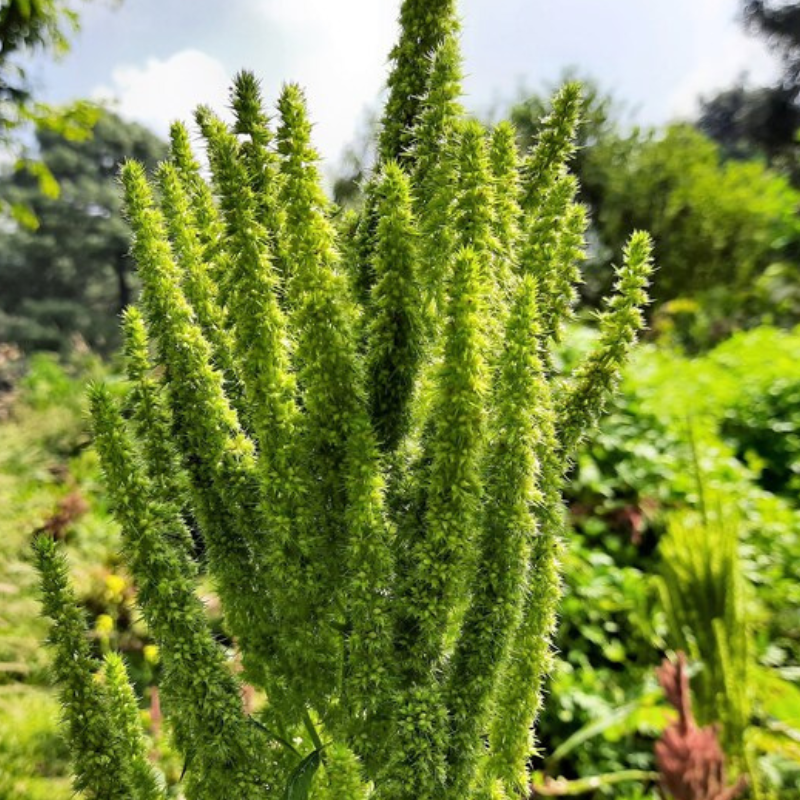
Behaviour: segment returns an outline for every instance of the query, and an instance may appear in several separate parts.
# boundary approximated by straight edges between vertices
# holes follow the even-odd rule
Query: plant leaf
[[[267,727],[261,722],[252,716],[249,717],[249,721],[268,735],[272,739],[299,757],[302,757],[300,752],[286,739],[276,733]]]
[[[639,782],[656,782],[659,778],[659,773],[643,770],[632,769],[571,780],[561,779],[546,779],[542,782],[535,782],[532,788],[534,796],[574,796],[594,792],[599,788],[632,781]]]
[[[547,761],[554,764],[584,742],[633,717],[645,707],[650,706],[663,695],[659,690],[644,695],[636,700],[623,706],[600,718],[589,722],[565,740],[551,755]]]
[[[28,205],[21,203],[14,203],[10,205],[10,213],[14,220],[20,225],[30,230],[36,230],[39,226],[39,221],[36,215]]]
[[[755,680],[762,704],[767,713],[783,724],[795,729],[800,729],[800,690],[797,686],[782,678],[775,669],[761,668],[755,672]]]
[[[284,800],[307,800],[313,779],[321,763],[321,750],[317,749],[303,759],[290,776],[284,796]]]

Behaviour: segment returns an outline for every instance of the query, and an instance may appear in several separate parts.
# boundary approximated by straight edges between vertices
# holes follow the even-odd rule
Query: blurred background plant
[[[38,180],[27,171],[15,170],[0,175],[0,196],[31,213],[31,222],[0,230],[0,281],[4,287],[0,299],[0,338],[32,351],[69,349],[77,335],[95,351],[108,355],[118,346],[119,313],[135,298],[136,286],[129,254],[129,234],[121,212],[121,200],[115,179],[124,158],[135,158],[152,169],[166,154],[166,145],[149,130],[104,111],[98,117],[90,137],[74,141],[40,125],[35,131],[39,161],[57,181],[59,192],[54,196],[40,192]]]
[[[746,736],[753,714],[754,668],[751,640],[752,621],[748,606],[748,588],[745,583],[739,556],[739,524],[734,512],[723,510],[722,503],[734,498],[708,497],[702,489],[702,478],[698,475],[700,502],[698,512],[676,512],[669,518],[667,530],[659,545],[661,579],[659,587],[667,622],[667,640],[672,649],[685,652],[700,667],[693,680],[695,708],[700,726],[719,723],[721,744],[735,775],[747,775],[757,797],[758,782]]]

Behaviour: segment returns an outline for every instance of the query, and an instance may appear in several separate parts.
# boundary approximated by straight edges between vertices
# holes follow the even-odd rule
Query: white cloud
[[[95,99],[111,100],[121,116],[143,123],[161,135],[167,135],[170,123],[177,119],[190,121],[195,107],[201,103],[211,106],[222,114],[227,102],[228,88],[232,78],[220,61],[198,50],[188,49],[178,52],[166,59],[149,58],[143,66],[122,65],[114,69],[111,76],[111,86],[99,86],[91,93]]]
[[[326,158],[336,158],[347,144],[353,140],[364,118],[364,109],[377,98],[386,78],[387,55],[396,37],[396,23],[399,12],[399,0],[304,0],[300,2],[285,0],[253,0],[255,8],[272,31],[287,43],[288,61],[283,79],[298,83],[306,89],[310,114],[315,123],[314,142]]]
[[[364,20],[364,27],[370,27],[366,20],[380,15],[383,9],[393,9],[392,4],[373,0],[341,0],[333,4],[328,0],[302,0],[302,2],[286,2],[286,0],[258,0],[257,7],[266,16],[274,21],[305,26],[310,24],[328,28],[331,24],[336,25],[338,21],[348,18]]]
[[[338,40],[340,44],[357,43],[369,51],[374,41],[388,30],[392,33],[399,13],[400,0],[338,0],[334,2],[327,0],[303,0],[299,2],[288,2],[284,0],[254,0],[254,10],[271,23],[296,28],[306,37],[311,29],[315,29],[326,37],[334,48]]]
[[[704,96],[711,96],[716,91],[730,87],[738,77],[745,77],[747,82],[756,85],[770,84],[774,82],[776,74],[775,61],[767,53],[761,42],[737,32],[732,32],[718,43],[714,50],[697,63],[693,70],[684,77],[670,97],[669,110],[673,116],[684,117],[692,116],[697,112],[700,98]]]
[[[706,0],[692,4],[689,10],[691,36],[695,58],[690,70],[679,80],[669,100],[669,112],[682,118],[697,113],[700,98],[729,87],[739,78],[744,77],[754,85],[765,85],[774,81],[777,73],[776,60],[769,52],[760,38],[748,34],[743,30],[739,9],[728,0]]]

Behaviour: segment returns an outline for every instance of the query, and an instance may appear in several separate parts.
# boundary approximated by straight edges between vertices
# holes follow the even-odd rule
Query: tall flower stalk
[[[456,800],[523,796],[560,593],[564,482],[576,448],[602,410],[640,328],[651,264],[648,236],[634,233],[619,268],[616,291],[602,316],[597,347],[571,375],[558,374],[554,352],[575,299],[586,219],[567,165],[574,146],[580,94],[574,83],[561,89],[532,152],[519,153],[510,123],[488,129],[466,118],[458,101],[460,66],[453,2],[405,0],[379,143],[379,162],[366,187],[361,219],[343,226],[322,188],[303,91],[291,84],[280,93],[274,130],[252,74],[236,77],[231,127],[202,107],[195,118],[207,145],[211,175],[205,183],[182,125],[173,126],[171,157],[151,180],[134,161],[120,175],[142,287],[141,303],[124,317],[128,394],[122,406],[103,385],[90,390],[95,439],[143,614],[162,652],[164,711],[186,765],[186,798],[288,797]],[[73,738],[77,784],[89,797],[162,796],[146,766],[120,662],[106,667],[108,692],[87,692],[96,671],[55,546],[42,543],[39,560],[61,681],[80,689],[63,692]],[[204,563],[221,601],[234,652],[224,651],[212,633],[196,592],[199,571],[189,529],[202,539]],[[111,793],[92,749],[101,747],[135,789]],[[251,715],[239,700],[243,680],[261,690],[264,700]],[[71,724],[84,716],[97,722],[90,730]]]

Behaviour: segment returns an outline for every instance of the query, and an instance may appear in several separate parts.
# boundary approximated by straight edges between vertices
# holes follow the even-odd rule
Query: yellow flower
[[[95,624],[95,631],[102,637],[106,638],[113,632],[115,625],[114,621],[110,615],[102,614],[97,617]]]
[[[125,578],[117,574],[107,574],[105,581],[105,592],[107,600],[117,603],[121,602],[123,598],[123,594],[127,584]]]

